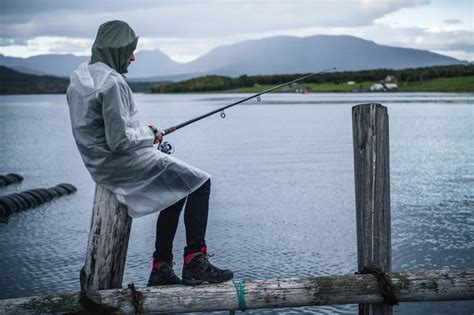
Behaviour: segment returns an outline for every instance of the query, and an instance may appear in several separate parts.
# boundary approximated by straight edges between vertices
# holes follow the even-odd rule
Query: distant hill
[[[52,75],[60,77],[69,78],[70,74],[82,63],[90,60],[89,56],[77,56],[70,54],[56,54],[40,55],[27,58],[9,57],[0,54],[0,65],[25,73],[40,75]],[[129,72],[126,76],[132,78],[143,78],[161,76],[174,76],[181,64],[174,61],[159,50],[143,51],[136,54],[137,61],[129,68]],[[153,79],[146,79],[146,81],[158,81]]]
[[[421,67],[440,65],[458,64],[463,63],[456,59],[427,51],[378,45],[374,42],[351,36],[334,36],[319,35],[308,37],[299,37],[281,36],[257,40],[251,40],[231,45],[218,47],[205,55],[187,64],[187,72],[192,73],[206,71],[210,74],[233,76],[244,75],[301,73],[316,72],[328,68],[337,67],[338,71],[354,71],[383,68],[390,69],[397,69]]]
[[[89,57],[80,56],[76,56],[69,54],[65,55],[57,54],[40,55],[27,58],[8,57],[0,54],[0,65],[8,67],[25,73],[36,74],[52,75],[60,77],[68,78],[72,71],[77,68],[79,64],[90,59]]]
[[[374,42],[351,36],[337,36],[319,35],[309,37],[302,37],[280,36],[262,39],[245,41],[239,43],[217,47],[206,54],[186,64],[178,64],[166,68],[166,73],[159,73],[159,63],[156,70],[159,75],[155,77],[148,75],[148,79],[178,81],[206,75],[219,75],[236,77],[242,75],[264,75],[316,72],[336,66],[338,71],[354,71],[378,69],[403,69],[443,65],[466,64],[463,61],[428,51],[379,45]],[[130,75],[131,79],[139,76],[140,71],[134,72],[131,66]],[[133,66],[140,63],[139,55],[137,61]],[[174,76],[170,75],[174,72]]]
[[[397,69],[457,64],[466,63],[457,59],[434,53],[429,51],[380,45],[374,42],[351,36],[316,35],[318,36],[302,37],[280,36],[255,40],[250,40],[230,45],[220,46],[193,61],[186,63],[175,62],[160,50],[146,51],[140,51],[136,56],[136,60],[130,68],[127,77],[134,80],[149,81],[176,81],[211,74],[228,76],[282,74],[314,72],[333,67],[337,67],[338,71],[348,71],[367,70],[380,68]],[[26,58],[17,58],[0,55],[0,65],[36,74],[51,74],[63,77],[69,77],[70,73],[82,62],[89,60],[89,57],[69,55],[43,55]]]
[[[18,71],[0,65],[0,94],[53,94],[60,94],[65,92],[69,83],[69,79],[55,77],[53,76],[40,76],[18,72]]]
[[[176,62],[159,50],[155,50],[151,51],[141,51],[136,54],[136,61],[132,63],[128,70],[127,77],[132,78],[139,78],[156,77],[157,75],[164,76],[172,76],[179,72],[179,69],[182,64]]]
[[[11,94],[62,94],[66,93],[67,87],[69,84],[69,78],[65,78],[46,75],[36,75],[17,71],[17,70],[2,66],[0,66],[0,95]],[[128,81],[129,85],[134,92],[148,93],[153,88],[169,82],[158,82],[154,81],[144,82],[132,82]]]

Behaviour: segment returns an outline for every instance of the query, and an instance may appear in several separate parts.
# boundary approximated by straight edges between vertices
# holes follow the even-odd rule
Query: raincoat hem
[[[134,218],[138,218],[164,210],[170,206],[188,196],[198,189],[200,187],[208,180],[213,176],[209,176],[204,179],[194,186],[187,192],[182,194],[177,200],[173,201],[168,204],[166,204],[160,209],[159,210],[155,209],[143,212],[142,211],[138,212],[136,212],[131,208],[124,203],[119,200],[119,202],[127,206],[127,212],[130,217]],[[123,200],[123,196],[119,194],[116,194],[118,198]],[[134,212],[134,215],[131,214],[131,212]]]

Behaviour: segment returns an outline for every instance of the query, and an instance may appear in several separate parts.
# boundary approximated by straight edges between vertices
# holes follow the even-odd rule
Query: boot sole
[[[166,286],[175,285],[181,285],[185,283],[174,283],[158,284],[152,284],[148,283],[147,286],[148,287]]]
[[[182,280],[182,284],[187,285],[193,285],[208,284],[212,284],[221,283],[229,281],[233,278],[233,276],[229,278],[216,279],[214,280],[208,280],[190,279],[184,279]]]
[[[182,283],[185,285],[199,285],[203,283],[205,281],[199,280],[182,280]]]
[[[179,282],[154,282],[149,280],[147,283],[147,287],[161,286],[174,285],[178,285],[182,284],[182,283],[181,279]]]

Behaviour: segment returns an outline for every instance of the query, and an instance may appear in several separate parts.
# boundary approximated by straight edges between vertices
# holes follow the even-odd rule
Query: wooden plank
[[[85,264],[81,271],[80,277],[81,283],[81,289],[88,292],[106,289],[121,288],[132,221],[131,217],[128,216],[126,206],[118,202],[116,196],[111,192],[102,186],[97,185],[96,188],[92,214],[91,225],[87,248],[86,259]]]
[[[356,204],[357,239],[358,265],[358,272],[369,266],[376,266],[382,271],[387,273],[391,271],[391,238],[390,205],[389,151],[389,130],[387,108],[378,103],[355,105],[352,110],[353,130],[354,164]],[[360,305],[358,314],[392,314],[392,307],[382,304],[376,305]]]
[[[244,289],[247,309],[278,308],[289,307],[382,302],[375,277],[371,275],[342,275],[340,276],[325,276],[299,279],[295,278],[283,279],[244,281]],[[142,312],[201,312],[232,310],[239,310],[236,290],[232,282],[195,286],[170,286],[141,288],[137,289],[140,296],[139,304]],[[98,313],[92,305],[96,303],[111,313],[133,314],[135,310],[130,289],[114,289],[87,293],[89,298],[81,300],[81,293],[74,293],[4,300],[0,300],[0,314],[64,313],[81,312]],[[396,298],[402,302],[461,300],[474,300],[474,269],[458,271],[441,270],[437,271],[390,273]]]

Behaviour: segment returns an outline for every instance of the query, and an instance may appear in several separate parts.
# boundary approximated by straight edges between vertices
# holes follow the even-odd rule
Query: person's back
[[[123,165],[132,162],[135,157],[135,150],[151,150],[154,138],[148,127],[139,128],[139,123],[136,117],[136,110],[131,91],[122,76],[101,61],[93,64],[83,63],[72,73],[67,93],[73,135],[84,162],[95,181],[100,183],[109,184],[111,171],[119,163]],[[117,126],[119,120],[125,121],[126,127],[131,128],[137,128],[138,134],[134,137],[141,141],[127,141],[127,136],[120,132],[122,126]],[[131,117],[116,117],[115,124],[106,125],[103,117],[114,116],[124,113],[130,112]],[[129,107],[118,112],[116,107],[120,105]],[[110,111],[112,115],[104,115],[104,110]],[[126,98],[128,102],[123,102],[120,98]],[[107,104],[115,107],[108,108]],[[107,133],[105,127],[109,128]],[[107,98],[107,102],[103,101]]]

